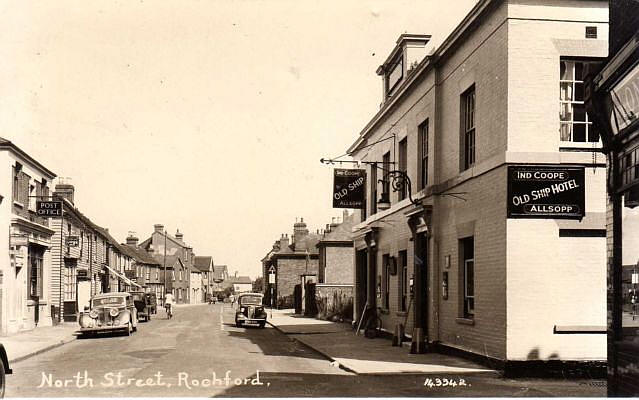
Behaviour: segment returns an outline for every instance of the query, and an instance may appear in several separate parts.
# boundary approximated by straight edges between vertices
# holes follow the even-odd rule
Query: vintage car
[[[130,294],[132,295],[134,303],[137,313],[138,320],[143,320],[147,323],[151,318],[151,309],[150,305],[148,301],[147,293],[140,291],[131,291]]]
[[[237,301],[237,309],[235,317],[235,322],[237,327],[241,327],[243,325],[255,324],[262,328],[264,327],[266,323],[267,315],[262,302],[263,295],[259,293],[243,293],[238,296]]]
[[[157,297],[155,293],[146,293],[145,295],[146,299],[146,303],[149,310],[150,314],[157,314]]]
[[[4,346],[0,343],[0,398],[4,397],[5,392],[6,380],[5,374],[12,374],[12,370],[9,366],[8,358]]]
[[[91,298],[90,302],[90,306],[85,308],[85,311],[80,314],[79,319],[80,328],[79,333],[82,335],[88,335],[106,332],[123,332],[130,336],[137,328],[137,311],[131,294],[126,292],[112,292],[99,294]]]

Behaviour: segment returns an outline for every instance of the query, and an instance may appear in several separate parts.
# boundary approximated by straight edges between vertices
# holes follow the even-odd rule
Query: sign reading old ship
[[[548,218],[583,219],[585,212],[585,180],[583,167],[552,167],[508,166],[508,218]]]
[[[333,208],[347,208],[358,209],[365,208],[365,191],[366,171],[359,169],[334,169]]]

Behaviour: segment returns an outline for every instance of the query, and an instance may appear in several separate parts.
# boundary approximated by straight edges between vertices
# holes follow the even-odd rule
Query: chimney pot
[[[162,224],[155,224],[154,227],[154,232],[162,233],[164,230],[164,225]]]

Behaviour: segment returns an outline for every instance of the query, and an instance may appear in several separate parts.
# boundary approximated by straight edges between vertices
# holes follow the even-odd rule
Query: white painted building
[[[32,329],[38,326],[52,326],[50,285],[52,281],[51,270],[52,253],[51,248],[51,239],[54,232],[49,226],[49,220],[36,216],[36,201],[40,199],[47,200],[55,174],[10,141],[0,138],[0,286],[0,334],[5,335]]]
[[[606,1],[480,0],[458,27],[434,49],[428,35],[402,35],[385,63],[377,70],[384,82],[384,102],[349,150],[354,158],[367,163],[367,206],[354,230],[356,269],[355,314],[359,317],[365,305],[380,307],[383,326],[392,332],[396,325],[407,321],[406,331],[416,343],[415,351],[425,351],[425,345],[479,355],[506,366],[528,361],[604,361],[606,357],[606,245],[605,241],[606,177],[605,158],[595,150],[602,145],[587,119],[583,105],[583,82],[586,63],[607,56],[608,6]],[[584,190],[585,210],[576,201],[548,196],[548,204],[515,200],[507,192],[519,189],[515,168],[557,172],[576,167],[579,189],[571,185],[571,197]],[[403,170],[411,179],[413,192],[392,191],[388,170]],[[408,62],[407,50],[420,46],[432,49],[418,65]],[[583,219],[557,214],[549,204],[569,204]],[[390,192],[390,209],[381,211],[376,204],[382,192]],[[536,183],[528,179],[523,187],[534,188]]]

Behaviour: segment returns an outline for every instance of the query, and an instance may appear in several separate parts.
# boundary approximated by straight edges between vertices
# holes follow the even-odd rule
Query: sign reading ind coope
[[[365,191],[366,171],[359,169],[334,169],[333,208],[345,208],[360,209],[365,208]]]
[[[508,218],[545,218],[582,219],[585,214],[585,180],[583,167],[551,167],[508,166],[508,204],[507,208]]]

